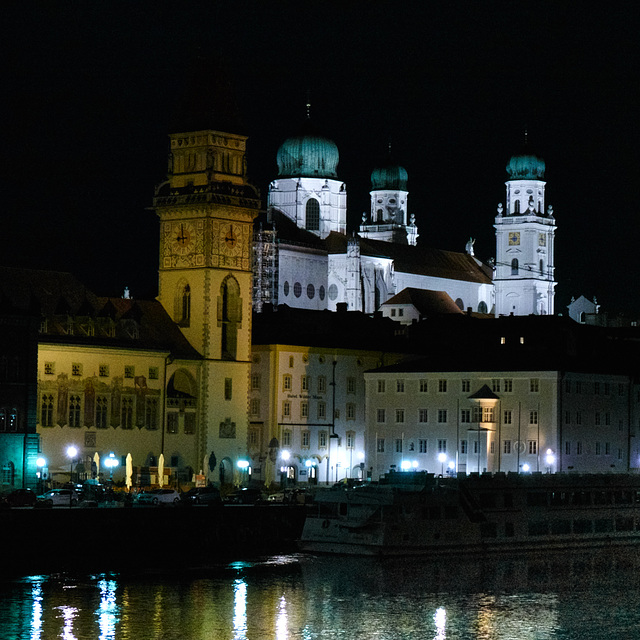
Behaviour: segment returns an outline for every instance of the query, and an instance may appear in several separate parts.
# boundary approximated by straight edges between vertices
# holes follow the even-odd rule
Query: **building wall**
[[[268,483],[281,481],[281,467],[287,467],[292,480],[303,483],[313,481],[313,473],[317,482],[334,482],[344,478],[362,477],[360,464],[365,462],[365,391],[364,372],[381,364],[390,364],[398,360],[400,356],[373,351],[282,345],[254,345],[249,403],[251,428],[255,429],[255,440],[260,444],[251,450],[253,467],[261,469],[261,479]],[[274,437],[277,441],[277,448],[268,449]],[[307,462],[316,469],[310,473]],[[330,437],[334,432],[338,437]]]
[[[278,302],[294,308],[321,310],[326,309],[328,304],[328,286],[327,282],[328,260],[326,253],[304,248],[289,249],[280,244],[279,259],[278,292]]]
[[[395,373],[373,372],[365,374],[367,416],[366,457],[374,478],[394,467],[400,470],[403,462],[411,468],[445,474],[450,461],[457,473],[522,471],[525,463],[531,471],[553,471],[590,473],[634,471],[638,468],[640,455],[633,436],[638,418],[638,393],[627,377],[608,374],[585,374],[569,373],[562,377],[555,371],[498,372],[453,372]],[[494,401],[473,400],[468,397],[478,391],[485,384],[499,398]],[[492,421],[477,422],[474,407],[493,408]],[[439,461],[438,453],[446,453],[446,462]],[[549,453],[554,457],[552,463],[547,460]]]
[[[165,466],[181,470],[198,466],[197,441],[201,420],[185,421],[184,413],[196,412],[195,405],[200,401],[182,403],[166,396],[166,385],[176,373],[183,380],[190,380],[192,388],[197,388],[200,363],[191,361],[168,362],[168,353],[80,346],[41,344],[39,351],[38,376],[38,429],[42,442],[42,455],[47,461],[49,474],[54,480],[65,481],[69,478],[70,461],[66,452],[70,445],[75,445],[80,453],[74,464],[80,461],[91,478],[91,464],[96,452],[102,461],[112,451],[121,463],[114,473],[114,479],[123,480],[125,476],[124,460],[130,452],[134,467],[155,466],[161,453],[165,455]],[[177,427],[174,433],[161,428],[168,423]],[[105,423],[100,421],[101,405],[106,407]],[[176,421],[169,420],[168,414],[176,414]],[[73,411],[79,402],[78,415]],[[107,469],[102,468],[103,478]]]

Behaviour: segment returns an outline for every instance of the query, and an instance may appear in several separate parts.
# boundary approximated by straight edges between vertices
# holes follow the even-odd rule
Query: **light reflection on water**
[[[379,640],[425,638],[437,640],[590,640],[640,637],[640,562],[635,555],[612,551],[605,553],[540,556],[532,560],[503,559],[452,561],[344,559],[286,556],[222,564],[189,572],[85,575],[71,574],[38,575],[0,583],[0,639],[14,640],[95,640],[301,640],[361,638]]]

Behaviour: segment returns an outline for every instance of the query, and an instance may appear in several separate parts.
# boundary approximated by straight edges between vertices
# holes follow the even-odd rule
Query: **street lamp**
[[[438,454],[438,459],[441,463],[441,476],[443,476],[444,472],[444,464],[447,460],[447,456],[446,453],[442,452]]]
[[[547,449],[546,454],[546,461],[548,468],[548,473],[551,473],[551,469],[555,462],[555,457],[552,450],[551,449]]]
[[[119,465],[119,461],[115,456],[113,452],[110,452],[109,456],[105,459],[104,464],[109,470],[110,474],[110,483],[113,483],[113,470]]]
[[[72,445],[67,448],[66,452],[70,460],[70,482],[69,505],[70,509],[72,507],[73,491],[73,474],[72,476],[73,468],[73,462],[78,453],[78,449]]]
[[[246,475],[250,464],[248,460],[242,459],[241,459],[237,461],[237,466],[240,470],[241,471],[243,480],[242,480],[241,484],[244,485],[246,481]]]
[[[284,489],[288,472],[288,462],[290,458],[290,452],[287,450],[283,450],[281,453],[281,458],[284,464],[280,467],[281,477],[281,488]]]
[[[38,492],[43,494],[44,486],[44,477],[43,479],[44,471],[44,467],[46,467],[47,462],[44,457],[41,456],[36,459],[36,465],[38,469],[37,473],[38,483]]]

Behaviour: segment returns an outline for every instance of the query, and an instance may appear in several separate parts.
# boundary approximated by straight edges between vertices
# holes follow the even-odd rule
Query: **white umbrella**
[[[132,474],[133,470],[132,463],[132,457],[130,453],[128,453],[126,459],[126,485],[128,490],[130,490],[132,485]]]
[[[164,455],[161,453],[159,457],[158,464],[158,483],[161,488],[164,484]]]
[[[99,478],[100,468],[100,458],[98,453],[97,451],[94,455],[93,460],[95,464],[96,468],[96,478]]]

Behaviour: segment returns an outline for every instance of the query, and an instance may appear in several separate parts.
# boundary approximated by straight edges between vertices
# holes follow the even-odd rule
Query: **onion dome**
[[[304,177],[337,178],[336,168],[339,161],[338,149],[335,143],[318,132],[308,117],[300,133],[286,140],[280,147],[277,154],[278,177]]]
[[[406,170],[402,167],[392,162],[390,157],[384,167],[374,169],[371,174],[371,183],[373,191],[382,190],[407,191],[407,187],[408,175]]]
[[[527,145],[526,132],[525,134],[525,143],[521,153],[512,156],[506,168],[511,179],[543,180],[546,167],[544,160],[535,155]]]

